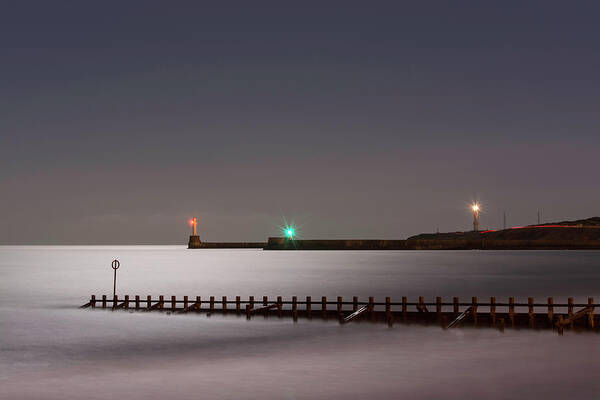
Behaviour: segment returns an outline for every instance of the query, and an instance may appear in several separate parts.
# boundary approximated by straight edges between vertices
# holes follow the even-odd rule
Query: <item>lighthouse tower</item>
[[[197,218],[195,217],[191,219],[190,218],[189,223],[192,229],[192,235],[189,237],[188,248],[197,248],[201,247],[201,242],[198,234],[197,233]]]

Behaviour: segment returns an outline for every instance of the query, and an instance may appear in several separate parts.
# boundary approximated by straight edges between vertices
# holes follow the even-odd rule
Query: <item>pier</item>
[[[568,298],[567,303],[555,304],[553,297],[548,297],[545,303],[535,302],[534,297],[529,297],[526,302],[517,302],[514,297],[509,297],[507,302],[497,302],[495,297],[491,297],[487,302],[479,302],[478,297],[472,297],[469,302],[460,301],[459,297],[454,297],[451,302],[446,302],[440,297],[436,297],[434,301],[425,301],[425,297],[419,297],[417,301],[408,301],[408,297],[402,297],[400,302],[391,300],[389,296],[382,302],[369,297],[367,301],[354,297],[349,301],[339,297],[332,299],[325,297],[314,299],[310,296],[300,299],[296,296],[284,300],[282,296],[270,299],[267,295],[260,298],[251,296],[243,300],[240,295],[231,300],[225,296],[218,297],[186,296],[158,296],[158,298],[125,295],[124,297],[103,295],[99,297],[92,295],[87,303],[80,308],[135,311],[142,312],[164,312],[172,314],[199,313],[214,314],[231,314],[245,317],[249,320],[256,316],[290,318],[295,322],[300,318],[311,319],[336,320],[341,324],[362,322],[383,323],[391,327],[395,324],[410,324],[437,325],[444,329],[451,329],[467,326],[480,328],[509,329],[553,329],[562,335],[565,330],[578,330],[600,331],[600,315],[594,313],[596,305],[591,297],[584,303],[575,303],[574,298]]]

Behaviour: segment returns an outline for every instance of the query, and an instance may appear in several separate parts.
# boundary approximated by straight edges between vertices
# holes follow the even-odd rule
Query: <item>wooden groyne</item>
[[[257,315],[282,317],[287,317],[296,321],[300,318],[316,318],[337,320],[342,324],[358,321],[363,321],[385,323],[392,327],[394,323],[416,323],[428,325],[435,324],[445,329],[466,326],[496,328],[503,332],[505,328],[554,329],[561,335],[565,329],[600,331],[600,315],[594,313],[596,305],[591,297],[584,303],[575,303],[573,297],[569,298],[567,303],[555,304],[552,296],[544,303],[535,302],[533,297],[529,297],[526,302],[516,302],[514,297],[509,297],[507,302],[497,302],[495,297],[491,297],[488,302],[479,302],[477,297],[472,297],[470,302],[462,302],[455,296],[451,302],[444,302],[441,297],[436,297],[435,302],[427,302],[424,297],[419,297],[417,301],[408,301],[408,297],[402,297],[400,302],[393,302],[390,297],[386,297],[384,302],[376,302],[373,296],[362,302],[358,297],[353,297],[351,302],[338,297],[334,300],[323,297],[313,300],[310,295],[301,300],[294,296],[284,301],[281,295],[272,300],[265,296],[260,299],[251,296],[243,300],[237,295],[235,299],[197,296],[193,297],[161,296],[157,298],[125,295],[122,299],[118,296],[105,296],[97,297],[93,295],[81,308],[140,311],[145,312],[156,311],[182,314],[190,312],[245,315],[248,320]]]

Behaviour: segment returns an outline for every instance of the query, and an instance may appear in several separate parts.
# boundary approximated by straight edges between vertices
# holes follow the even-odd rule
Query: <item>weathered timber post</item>
[[[311,296],[307,296],[306,299],[306,308],[307,318],[310,319],[312,318],[312,303]]]
[[[277,303],[278,317],[281,318],[282,316],[282,296],[277,296]]]
[[[114,295],[113,298],[112,308],[113,310],[116,309],[118,301],[118,295]]]
[[[402,313],[403,321],[406,322],[407,320],[407,297],[403,296],[402,299]]]
[[[135,297],[135,309],[138,310],[140,309],[140,297],[141,296],[137,295]]]
[[[499,321],[499,328],[500,332],[504,332],[505,324],[505,320],[504,318],[500,318]]]
[[[568,300],[568,317],[570,318],[573,316],[574,312],[574,299],[573,297],[569,297]],[[571,319],[571,323],[569,324],[569,328],[570,330],[573,326],[573,322]]]
[[[559,335],[563,335],[564,331],[564,323],[563,316],[561,315],[559,315],[558,324],[558,333]]]
[[[209,301],[209,307],[210,313],[213,313],[214,311],[214,306],[215,298],[214,296],[210,296]]]
[[[573,315],[574,311],[574,299],[573,297],[569,297],[568,300],[568,316],[570,317]]]
[[[454,314],[458,314],[459,312],[459,297],[453,297],[453,312]]]
[[[511,327],[514,328],[515,326],[515,301],[514,297],[509,297],[509,316],[511,323]]]
[[[158,308],[162,310],[164,307],[164,297],[163,295],[159,295],[159,306]]]
[[[441,325],[444,330],[448,329],[447,328],[447,316],[445,315],[442,316]]]
[[[201,297],[202,296],[196,296],[196,305],[197,303],[196,309],[197,311],[201,311],[202,306]]]
[[[417,308],[419,312],[423,312],[425,307],[423,303],[424,303],[424,297],[422,296],[421,295],[418,299],[418,303]]]
[[[358,298],[359,297],[355,296],[353,298],[353,312],[356,312],[358,309]]]
[[[548,297],[548,319],[551,327],[553,324],[554,315],[553,310],[553,303],[554,305],[553,297]]]
[[[124,307],[125,309],[129,309],[129,295],[125,295],[124,298]]]
[[[478,325],[477,312],[477,297],[473,296],[475,297],[472,297],[472,310],[473,322],[476,327]]]
[[[251,318],[251,306],[250,304],[246,304],[245,308],[246,310],[246,316],[247,320],[250,320]]]
[[[391,310],[391,299],[390,297],[386,297],[386,318],[388,323],[388,327],[392,327],[393,325],[393,316]]]
[[[254,308],[254,296],[249,296],[249,304],[251,309]]]
[[[442,298],[438,296],[437,298],[436,296],[436,317],[437,321],[440,321],[442,309]]]
[[[91,295],[91,301],[90,299],[91,307],[91,308],[95,308],[96,304],[96,297],[95,295]]]
[[[342,313],[342,297],[338,296],[337,299],[337,310],[338,318]]]
[[[297,296],[293,296],[292,299],[292,317],[294,321],[295,322],[296,322],[298,318],[297,309]]]
[[[374,297],[369,297],[369,306],[368,311],[369,309],[369,314],[371,321],[374,321],[375,317],[374,310]]]
[[[241,300],[241,296],[236,296],[236,314],[240,314]]]
[[[171,296],[171,310],[174,312],[176,309],[176,296]]]
[[[327,317],[327,303],[326,305],[327,300],[325,296],[323,296],[322,299],[321,304],[322,314],[322,318],[326,319]]]
[[[534,298],[532,297],[528,297],[528,310],[529,324],[529,328],[534,328],[534,320],[535,316],[533,304],[534,304]]]
[[[184,303],[183,307],[186,308],[188,307],[189,303],[188,296],[186,296],[188,295],[184,296]]]
[[[590,309],[589,313],[588,314],[588,325],[590,329],[593,329],[594,327],[594,301],[592,297],[588,297],[588,306]]]
[[[263,307],[266,307],[268,304],[268,296],[263,296],[263,300],[262,301]],[[263,318],[265,319],[268,318],[268,313],[269,315],[270,310],[265,310],[263,314]]]
[[[106,308],[107,306],[107,302],[106,295],[102,295],[102,308]]]
[[[495,327],[496,325],[496,299],[495,297],[491,297],[490,300],[490,314],[492,326]]]
[[[146,308],[149,309],[151,308],[151,295],[147,295],[147,300],[146,298],[147,306]]]
[[[223,313],[225,313],[227,309],[227,298],[226,296],[222,296],[222,307]]]

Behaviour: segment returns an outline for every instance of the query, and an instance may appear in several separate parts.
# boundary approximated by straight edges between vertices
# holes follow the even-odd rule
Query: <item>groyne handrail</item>
[[[482,307],[488,307],[492,306],[501,307],[548,307],[548,306],[565,308],[566,307],[600,307],[600,303],[538,303],[532,303],[516,302],[512,303],[494,302],[476,302],[477,306]],[[452,306],[457,305],[461,307],[468,306],[472,306],[474,302],[420,302],[408,301],[406,302],[373,302],[372,305],[377,306],[384,306],[388,305],[395,306],[434,306],[438,305],[445,306]],[[212,303],[217,304],[234,304],[238,303],[242,304],[257,303],[261,303],[260,299],[252,300],[228,300],[224,301],[215,299],[214,301],[206,300],[195,302],[191,296],[189,300],[178,298],[175,301],[176,304],[193,303],[208,304]],[[324,304],[333,305],[339,304],[346,305],[352,305],[356,304],[360,306],[372,304],[367,301],[342,301],[328,300]],[[299,305],[314,304],[319,305],[324,303],[320,300],[314,300],[309,302],[302,300],[294,302],[290,300],[282,300],[279,304],[286,305],[290,305],[295,304]],[[105,300],[94,296],[94,298],[82,306],[86,308],[90,306],[92,301],[99,302],[105,301],[112,304],[116,299],[107,296]],[[171,305],[172,299],[165,297],[162,301]],[[140,297],[139,302],[146,303],[149,299]],[[156,298],[151,298],[150,302],[158,302],[161,300]],[[123,298],[118,296],[116,302],[124,302]],[[130,297],[128,301],[133,304],[136,300],[134,298]],[[269,300],[271,304],[275,300]]]

